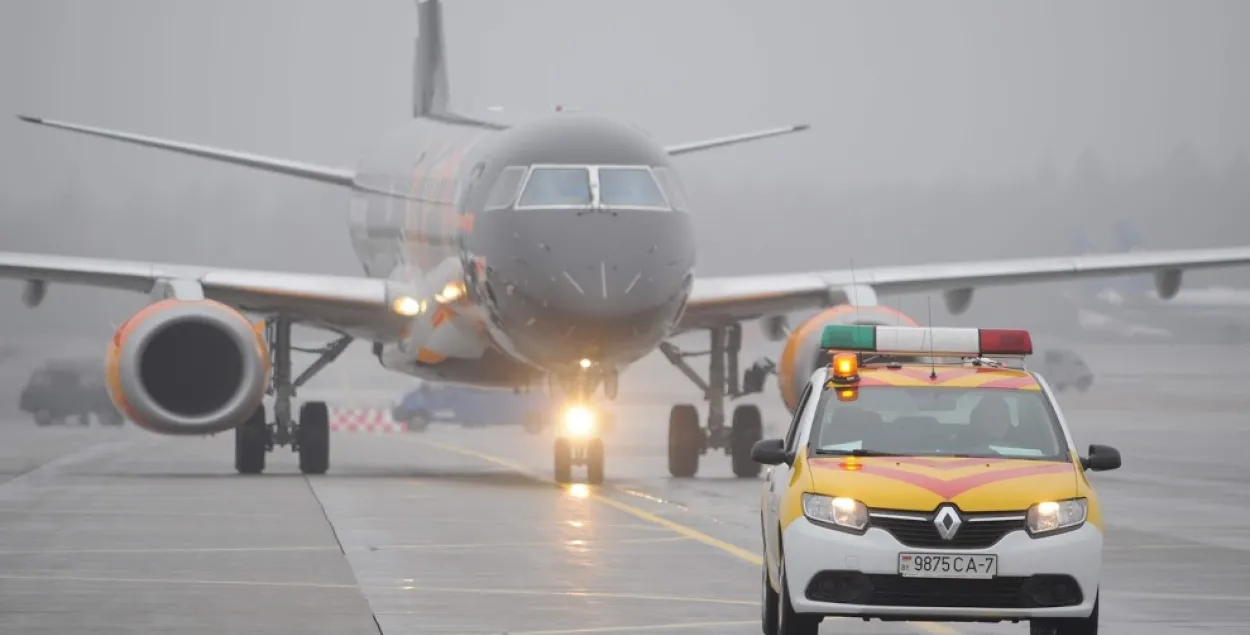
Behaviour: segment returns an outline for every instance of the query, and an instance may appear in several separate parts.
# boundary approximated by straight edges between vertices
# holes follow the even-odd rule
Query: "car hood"
[[[812,492],[833,496],[855,498],[871,508],[930,512],[943,502],[952,502],[964,511],[1021,511],[1040,501],[1072,498],[1077,494],[1076,469],[1071,462],[996,458],[814,456],[807,459]]]

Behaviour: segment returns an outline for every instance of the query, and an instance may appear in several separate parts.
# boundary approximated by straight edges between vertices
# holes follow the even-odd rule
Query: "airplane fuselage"
[[[378,354],[387,367],[430,379],[485,385],[523,385],[547,375],[574,372],[585,359],[602,368],[619,370],[650,352],[673,331],[690,293],[696,256],[693,229],[686,203],[668,155],[642,132],[617,122],[563,114],[501,132],[417,118],[386,139],[359,167],[350,223],[353,244],[367,275],[439,289],[448,281],[463,281],[463,296],[429,309],[438,315],[423,315],[411,341],[385,345]],[[565,190],[540,192],[545,178]],[[402,193],[407,199],[375,192]]]

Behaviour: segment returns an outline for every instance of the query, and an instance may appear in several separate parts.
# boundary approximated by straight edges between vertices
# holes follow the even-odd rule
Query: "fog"
[[[1108,250],[1115,221],[1132,220],[1153,249],[1250,244],[1250,77],[1243,68],[1250,49],[1240,29],[1250,22],[1250,4],[1239,0],[962,2],[718,1],[450,0],[445,9],[453,106],[464,113],[517,121],[560,105],[637,122],[663,142],[677,142],[800,121],[813,124],[809,133],[679,159],[698,215],[700,274],[709,275],[1073,253],[1078,231]],[[26,113],[326,164],[350,166],[410,111],[415,9],[411,0],[334,1],[11,0],[0,5],[0,249],[346,274],[359,273],[346,236],[347,193],[330,187],[22,124],[11,115]],[[0,340],[91,337],[98,352],[110,330],[146,299],[116,292],[53,286],[41,308],[29,311],[19,302],[20,284],[0,281]],[[935,297],[933,322],[1047,324],[1058,284],[979,292],[968,315],[951,317]],[[1250,284],[1245,269],[1187,275],[1186,283]],[[887,299],[923,321],[925,298]]]

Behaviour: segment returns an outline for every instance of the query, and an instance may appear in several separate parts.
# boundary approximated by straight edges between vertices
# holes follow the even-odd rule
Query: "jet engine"
[[[269,378],[269,357],[262,323],[253,324],[238,311],[215,301],[182,301],[170,299],[150,304],[133,315],[118,328],[108,347],[106,366],[109,393],[116,407],[139,426],[156,433],[172,435],[205,435],[229,430],[247,419],[262,402]]]
[[[784,403],[791,412],[795,410],[799,398],[808,379],[817,368],[829,364],[829,359],[822,353],[821,342],[824,326],[834,324],[854,324],[900,326],[920,326],[914,320],[898,311],[884,306],[855,307],[848,305],[838,305],[816,314],[794,329],[786,340],[777,369],[779,389]]]

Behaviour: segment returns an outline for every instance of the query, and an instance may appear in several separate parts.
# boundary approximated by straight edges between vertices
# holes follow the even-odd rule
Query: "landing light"
[[[407,296],[400,296],[393,301],[392,308],[395,313],[404,316],[410,317],[422,314],[425,309],[424,303],[414,298]]]
[[[588,369],[592,365],[591,360],[587,359],[581,359],[579,362],[580,367],[584,369]]]
[[[564,412],[562,418],[563,430],[566,435],[573,438],[587,438],[594,434],[596,426],[596,419],[594,411],[589,407],[582,405],[574,405],[568,407]]]
[[[448,282],[441,292],[435,295],[435,299],[440,303],[448,303],[456,300],[463,296],[465,290],[461,282]]]

